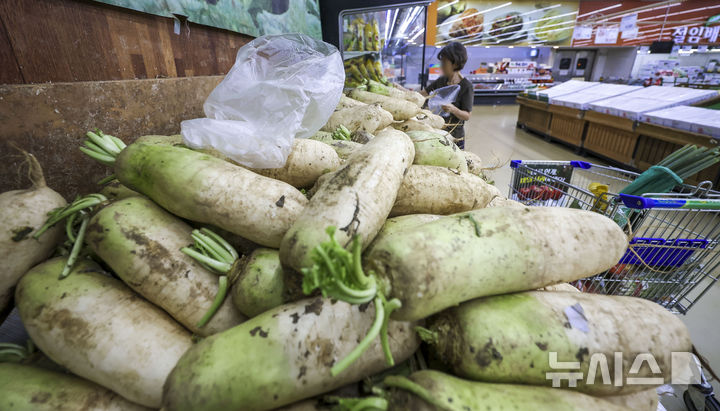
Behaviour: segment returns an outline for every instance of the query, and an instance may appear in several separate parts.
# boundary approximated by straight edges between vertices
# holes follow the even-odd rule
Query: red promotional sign
[[[584,27],[587,32],[592,27],[592,35],[573,39],[572,47],[593,46],[627,46],[646,45],[656,41],[673,41],[677,44],[686,45],[720,45],[720,2],[712,0],[671,0],[662,2],[626,1],[620,3],[612,1],[582,1],[580,5],[576,26]],[[607,32],[619,27],[620,33],[613,43],[609,42]],[[603,35],[599,39],[597,33]]]

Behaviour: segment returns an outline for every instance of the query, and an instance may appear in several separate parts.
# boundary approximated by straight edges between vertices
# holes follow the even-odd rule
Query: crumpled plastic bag
[[[440,115],[447,118],[450,114],[442,110],[442,105],[451,104],[455,101],[460,90],[460,85],[450,85],[436,89],[432,92],[428,100],[428,109],[436,115]]]
[[[279,168],[285,164],[295,138],[308,138],[317,132],[327,121],[339,102],[343,88],[345,75],[342,59],[337,49],[332,45],[299,33],[258,37],[238,50],[235,64],[225,78],[211,93],[203,106],[206,118],[188,120],[181,122],[181,133],[186,144],[192,148],[213,148],[240,164],[254,168]]]

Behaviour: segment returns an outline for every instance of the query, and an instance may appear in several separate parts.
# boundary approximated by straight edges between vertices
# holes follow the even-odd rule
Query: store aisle
[[[471,116],[471,120],[465,125],[466,131],[466,149],[479,155],[487,165],[502,164],[503,166],[491,173],[497,186],[503,193],[507,193],[511,173],[508,164],[511,159],[538,160],[579,160],[583,158],[573,153],[572,149],[557,143],[549,143],[536,136],[516,127],[519,106],[515,105],[483,106],[474,106]],[[591,162],[603,164],[599,159],[583,159]]]
[[[532,160],[585,160],[593,163],[604,164],[601,160],[592,157],[584,158],[575,154],[572,149],[561,144],[546,142],[541,138],[516,127],[518,112],[518,105],[503,105],[499,106],[474,106],[470,122],[466,122],[466,149],[479,155],[486,164],[503,164],[500,168],[488,174],[503,193],[507,193],[511,175],[508,163],[511,159]],[[720,373],[720,328],[718,324],[717,317],[720,312],[720,282],[715,284],[689,312],[682,319],[688,327],[694,343],[699,352],[705,356],[715,371]],[[662,400],[668,411],[685,410],[681,402],[670,398]],[[714,382],[716,397],[720,398],[720,382]]]

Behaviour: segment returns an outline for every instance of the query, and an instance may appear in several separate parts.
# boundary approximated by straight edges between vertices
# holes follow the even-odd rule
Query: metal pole
[[[420,81],[421,89],[425,89],[426,85],[425,66],[426,40],[427,42],[427,30],[428,24],[427,17],[428,13],[427,12],[428,7],[426,4],[424,7],[424,16],[425,28],[423,34],[423,45],[422,56],[421,79]]]

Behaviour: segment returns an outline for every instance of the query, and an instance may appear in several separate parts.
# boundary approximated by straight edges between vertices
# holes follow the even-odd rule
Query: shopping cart
[[[657,302],[673,312],[685,314],[708,290],[718,279],[720,272],[720,251],[718,244],[720,237],[720,192],[713,191],[711,182],[703,182],[697,186],[683,185],[666,194],[646,194],[641,197],[617,194],[640,174],[618,168],[597,165],[582,161],[528,161],[512,160],[512,176],[509,198],[529,205],[577,208],[601,213],[612,219],[622,227],[630,239],[628,248],[618,264],[607,271],[572,283],[582,291],[614,295],[636,296]]]

